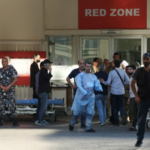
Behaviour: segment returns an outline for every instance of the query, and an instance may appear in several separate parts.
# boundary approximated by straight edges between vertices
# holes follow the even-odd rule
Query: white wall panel
[[[45,29],[78,29],[78,0],[45,0],[45,5],[44,3],[45,9]]]

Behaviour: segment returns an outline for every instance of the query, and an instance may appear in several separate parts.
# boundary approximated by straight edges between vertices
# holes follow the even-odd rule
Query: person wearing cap
[[[128,104],[130,104],[130,106],[132,114],[132,126],[126,130],[129,131],[136,131],[137,117],[138,110],[136,101],[135,100],[135,96],[132,90],[131,86],[131,82],[133,78],[132,77],[132,76],[136,70],[136,66],[134,65],[129,65],[127,71],[130,79],[129,84],[129,95]],[[138,90],[137,85],[135,82],[136,92]]]
[[[110,93],[111,95],[111,100],[113,115],[114,120],[114,124],[115,126],[119,126],[118,107],[119,108],[122,119],[122,124],[125,125],[126,123],[126,118],[123,106],[123,99],[125,92],[124,85],[129,84],[129,79],[125,71],[120,69],[119,70],[120,65],[120,61],[115,61],[115,69],[113,70],[109,73],[107,81],[104,81],[104,79],[100,79],[101,83],[103,83],[105,85],[111,85]]]
[[[52,62],[47,59],[45,61],[44,59],[44,64],[43,66],[45,67],[41,68],[39,78],[39,95],[38,93],[39,100],[41,103],[40,102],[39,114],[38,121],[38,125],[47,125],[47,122],[44,121],[44,117],[43,117],[45,113],[45,111],[47,107],[48,95],[50,92],[50,80],[52,77],[52,73],[51,75],[52,70],[51,65]],[[49,74],[48,72],[49,70]]]
[[[140,147],[141,146],[143,142],[142,142],[144,138],[145,130],[145,123],[148,111],[150,107],[150,53],[145,53],[143,56],[143,61],[144,67],[138,68],[134,74],[131,83],[132,90],[135,96],[135,99],[137,103],[138,107],[138,117],[137,115],[138,121],[138,126],[137,137],[137,141],[135,145],[136,147]],[[136,89],[135,83],[137,83],[138,88],[138,92]]]

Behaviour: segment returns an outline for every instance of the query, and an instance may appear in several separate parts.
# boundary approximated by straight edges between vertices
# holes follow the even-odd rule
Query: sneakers
[[[123,117],[122,115],[122,124],[125,125],[126,125],[127,121],[125,114]]]
[[[84,125],[81,125],[81,128],[86,128],[86,127],[85,123]]]
[[[43,121],[39,122],[38,123],[37,125],[48,125]]]
[[[142,141],[140,141],[138,140],[135,145],[135,147],[139,147],[143,144]]]
[[[91,129],[89,130],[85,130],[85,132],[90,132],[95,133],[95,130]]]
[[[19,124],[17,120],[17,118],[13,118],[13,126],[19,126]]]
[[[104,126],[106,124],[102,123],[99,123],[98,127],[99,126]]]
[[[38,125],[38,120],[37,121],[36,119],[35,124]]]
[[[45,120],[44,121],[47,125],[51,124]]]
[[[0,126],[3,126],[3,121],[1,117],[0,120]]]
[[[75,127],[69,124],[69,130],[72,131],[73,131],[74,128]]]

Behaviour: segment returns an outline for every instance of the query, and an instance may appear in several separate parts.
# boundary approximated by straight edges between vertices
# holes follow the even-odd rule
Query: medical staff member
[[[69,75],[66,80],[72,89],[74,89],[74,98],[77,90],[76,82],[75,85],[72,84],[70,80],[70,79],[74,78],[80,73],[84,71],[85,67],[85,63],[83,59],[80,59],[78,62],[78,64],[79,68],[72,70],[70,74]],[[80,117],[81,124],[81,128],[85,128],[86,126],[85,125],[85,121],[86,115],[84,111],[82,114],[81,112],[81,119]]]
[[[73,112],[73,116],[71,121],[69,125],[69,130],[73,132],[74,126],[78,118],[83,111],[84,109],[86,113],[86,127],[85,132],[94,132],[96,131],[92,129],[92,121],[94,114],[95,101],[95,97],[94,90],[101,91],[102,91],[102,89],[101,85],[99,81],[95,75],[91,73],[90,72],[92,66],[91,63],[86,63],[85,66],[85,71],[76,76],[75,81],[77,86],[77,90],[73,104],[72,108],[71,108]]]

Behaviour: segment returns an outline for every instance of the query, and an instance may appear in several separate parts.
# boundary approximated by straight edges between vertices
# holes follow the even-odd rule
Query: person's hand
[[[72,86],[73,89],[77,89],[77,86],[75,85]]]
[[[6,89],[6,87],[5,87],[1,85],[0,84],[0,88],[5,91]]]
[[[100,78],[99,79],[102,84],[104,81],[104,79]]]
[[[52,68],[51,65],[48,69],[50,73],[52,72]]]
[[[9,84],[6,88],[5,86],[5,90],[8,91],[9,90],[11,86]]]
[[[136,102],[140,105],[140,104],[141,98],[140,100],[139,96],[136,96],[135,98]]]

